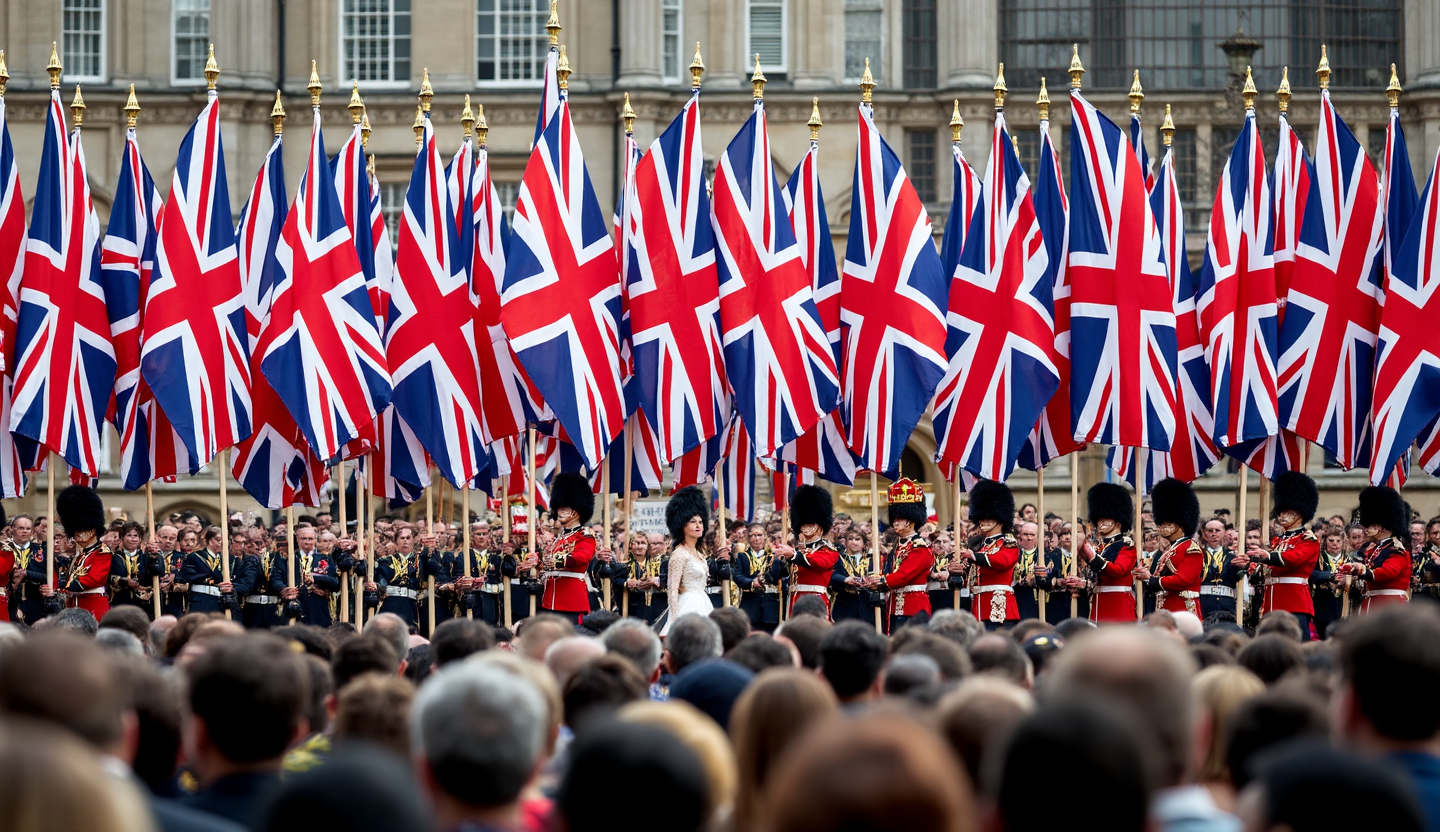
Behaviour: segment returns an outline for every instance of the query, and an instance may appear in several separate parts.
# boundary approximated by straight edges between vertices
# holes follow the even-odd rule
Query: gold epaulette
[[[1318,536],[1310,529],[1306,529],[1303,533],[1302,538],[1306,540],[1319,540]]]
[[[1018,547],[1017,539],[1014,535],[1010,533],[1003,534],[1003,541],[1006,546],[1011,547]]]
[[[1134,545],[1134,540],[1129,534],[1121,536],[1121,540],[1124,546],[1133,548],[1135,544]]]

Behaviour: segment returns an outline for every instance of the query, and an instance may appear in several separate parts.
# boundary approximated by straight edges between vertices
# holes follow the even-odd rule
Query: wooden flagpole
[[[286,587],[291,588],[296,587],[296,561],[298,554],[295,547],[295,522],[294,505],[292,504],[286,507],[286,541],[287,553],[286,558],[287,566]],[[292,617],[287,623],[292,626],[298,622]],[[268,576],[264,576],[267,581]],[[284,608],[282,602],[281,609]]]
[[[219,463],[217,467],[219,481],[220,525],[222,544],[221,560],[222,572],[222,581],[227,583],[231,582],[231,575],[229,551],[228,504],[228,449],[222,449],[218,455]],[[226,608],[224,612],[227,619],[233,619],[232,609]]]
[[[155,541],[156,537],[152,483],[147,481],[145,485],[148,540]],[[154,616],[157,620],[161,615],[160,575],[153,575],[152,580],[152,595]],[[162,551],[161,556],[164,567],[168,573],[169,564],[168,559]]]
[[[717,520],[715,534],[715,544],[717,550],[722,546],[725,538],[725,518],[726,514],[724,496],[724,488],[723,477],[717,469],[714,480],[717,505]],[[730,607],[730,580],[724,580],[721,587],[722,607]]]
[[[463,530],[462,537],[463,553],[462,566],[463,570],[462,575],[471,578],[471,553],[470,508],[470,483],[468,480],[462,490],[462,524]],[[473,619],[474,615],[473,607],[462,598],[461,603],[465,608],[467,618]],[[485,576],[481,575],[482,584]]]
[[[342,460],[334,469],[337,482],[339,533],[336,537],[337,545],[348,530],[348,515],[345,490],[344,461]],[[350,618],[349,599],[349,586],[352,575],[346,574],[340,582],[340,600],[338,605],[342,623],[348,623]]]
[[[611,528],[613,496],[610,492],[610,466],[608,458],[601,461],[601,491],[603,500],[602,517],[602,546],[607,550],[611,550]],[[603,609],[607,611],[611,610],[611,584],[607,577],[601,581],[602,585]],[[613,549],[611,553],[613,559]]]
[[[633,449],[631,442],[631,421],[636,417],[632,414],[626,423],[624,430],[623,511],[624,515],[625,543],[624,550],[621,554],[622,562],[629,563],[632,530],[631,523],[631,516]],[[629,609],[629,590],[622,591],[621,604],[621,617],[628,617]],[[627,573],[634,577],[633,567],[627,567]]]
[[[1078,451],[1071,453],[1069,462],[1071,486],[1071,508],[1070,512],[1072,528],[1068,577],[1073,578],[1078,578],[1078,555],[1079,539],[1082,532],[1079,513],[1079,484]],[[1071,591],[1070,618],[1078,617],[1078,591]],[[1092,597],[1091,604],[1095,603]]]
[[[46,576],[45,580],[47,586],[54,587],[54,568],[55,560],[54,531],[56,523],[55,510],[55,467],[57,458],[53,453],[49,453],[47,461],[47,498],[46,549],[45,564]]]
[[[1144,552],[1144,534],[1143,523],[1141,519],[1141,512],[1142,500],[1138,484],[1139,476],[1137,471],[1137,484],[1134,489],[1134,522],[1132,526],[1132,532],[1136,537],[1137,563],[1140,563],[1139,558]],[[1133,585],[1135,593],[1136,617],[1138,621],[1143,618],[1143,586],[1138,579],[1132,578]]]
[[[872,555],[871,572],[873,577],[878,577],[882,574],[880,558],[880,532],[878,508],[878,481],[876,472],[872,471],[870,481],[870,494]],[[874,621],[877,632],[883,632],[880,606],[874,609]]]
[[[954,503],[953,524],[953,545],[956,550],[962,545],[961,536],[962,490],[960,465],[956,464],[953,478],[953,499]],[[960,590],[957,586],[952,591],[954,609],[961,610]]]
[[[527,557],[535,557],[538,571],[538,555],[535,550],[537,526],[536,499],[536,443],[537,437],[536,428],[532,425],[528,429],[527,480]],[[534,594],[529,594],[529,613],[532,617],[536,615],[537,602]]]
[[[1042,570],[1048,571],[1046,540],[1044,485],[1043,465],[1036,470],[1037,480],[1037,539],[1035,561],[1034,567],[1037,585],[1032,589],[1037,602],[1039,621],[1046,623],[1046,608],[1048,601],[1048,593],[1041,590],[1038,584],[1039,576]]]
[[[511,536],[511,510],[508,491],[509,475],[505,474],[501,478],[502,504],[502,549],[508,549]],[[518,580],[518,567],[515,578],[508,578],[501,572],[503,619],[504,627],[508,630],[512,629],[513,617],[511,605],[514,593],[508,584],[512,580]]]
[[[1246,551],[1246,515],[1248,504],[1248,467],[1242,463],[1239,467],[1239,475],[1240,479],[1236,527],[1238,535],[1235,556]],[[1246,597],[1249,591],[1249,570],[1242,571],[1240,586],[1237,591],[1236,607],[1237,611],[1237,622],[1243,629],[1245,620],[1246,604]]]
[[[433,635],[436,621],[435,596],[435,578],[433,574],[429,576],[427,591],[427,612],[428,634]],[[435,527],[433,513],[433,486],[425,488],[426,504],[426,534],[435,536]],[[445,479],[441,476],[438,488],[442,489],[442,498]],[[439,539],[437,535],[435,544],[438,551]],[[432,551],[428,554],[433,557],[437,551]],[[442,518],[444,514],[444,508],[442,504]]]

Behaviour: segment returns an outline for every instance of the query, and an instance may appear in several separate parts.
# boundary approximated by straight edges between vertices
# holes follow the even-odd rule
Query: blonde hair
[[[706,772],[709,795],[708,815],[712,826],[717,828],[726,824],[734,804],[737,784],[735,755],[725,734],[713,720],[695,707],[683,701],[672,700],[668,702],[635,702],[621,708],[616,715],[621,722],[655,727],[668,731],[698,756]]]
[[[93,751],[68,734],[42,724],[9,721],[0,727],[0,812],[0,828],[12,832],[70,832],[75,829],[90,832],[153,832],[152,814],[131,782],[106,775]]]
[[[735,704],[730,723],[730,735],[738,765],[738,791],[735,800],[733,829],[749,829],[757,822],[762,790],[778,758],[811,723],[836,713],[838,701],[831,687],[814,674],[792,668],[776,667],[763,670],[745,690]]]
[[[1227,750],[1225,743],[1230,720],[1234,713],[1243,703],[1265,691],[1264,682],[1251,671],[1235,665],[1218,665],[1204,669],[1193,678],[1191,685],[1197,707],[1210,723],[1210,736],[1198,776],[1200,783],[1230,783],[1230,771],[1226,762]]]
[[[407,680],[397,676],[366,672],[344,687],[339,694],[332,734],[337,744],[347,741],[363,741],[391,750],[403,757],[411,753],[409,717],[415,694],[414,686]]]

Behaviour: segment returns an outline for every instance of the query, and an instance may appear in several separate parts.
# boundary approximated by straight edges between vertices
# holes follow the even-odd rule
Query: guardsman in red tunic
[[[550,494],[552,516],[561,526],[556,538],[546,549],[541,561],[544,590],[540,604],[542,612],[555,613],[576,623],[591,609],[586,573],[590,563],[596,554],[596,539],[584,525],[594,512],[594,494],[588,481],[578,473],[563,473],[555,475]]]
[[[1087,493],[1088,518],[1100,538],[1101,546],[1098,554],[1087,539],[1083,542],[1078,553],[1093,574],[1094,582],[1092,591],[1091,620],[1100,623],[1129,623],[1137,620],[1132,571],[1137,567],[1136,548],[1128,533],[1132,527],[1134,511],[1130,493],[1122,486],[1110,483],[1096,483]]]
[[[1134,577],[1144,582],[1147,588],[1155,593],[1157,608],[1175,612],[1186,611],[1200,616],[1199,600],[1204,568],[1204,550],[1194,538],[1198,526],[1200,509],[1197,497],[1189,484],[1173,478],[1167,478],[1155,484],[1150,491],[1155,529],[1168,544],[1157,558],[1152,570],[1141,566],[1134,570]]]
[[[1406,602],[1411,570],[1411,557],[1409,543],[1409,509],[1397,492],[1386,486],[1370,486],[1360,492],[1359,523],[1365,527],[1367,542],[1361,553],[1362,561],[1344,563],[1336,572],[1355,576],[1364,581],[1364,594],[1359,612],[1367,613],[1385,605]]]
[[[887,607],[890,633],[895,632],[917,614],[932,612],[926,587],[928,575],[934,564],[934,556],[927,542],[918,534],[918,530],[927,520],[923,489],[913,480],[901,477],[888,488],[888,521],[898,540],[892,559],[892,571],[882,576],[872,576],[866,584],[869,589],[890,592]]]
[[[960,560],[974,562],[975,578],[971,587],[973,615],[989,630],[998,630],[1020,619],[1013,588],[1014,570],[1020,556],[1019,546],[1011,533],[1015,513],[1013,495],[1005,484],[981,479],[970,491],[969,520],[977,526],[978,536],[969,541],[969,547],[956,550]]]
[[[1256,547],[1234,560],[1238,566],[1256,564],[1269,567],[1269,575],[1264,579],[1261,615],[1277,610],[1291,612],[1300,623],[1302,639],[1308,641],[1314,613],[1313,599],[1310,590],[1310,579],[1318,561],[1321,547],[1320,539],[1305,526],[1312,519],[1318,505],[1318,491],[1313,480],[1300,472],[1287,472],[1276,479],[1274,484],[1275,504],[1271,516],[1282,528],[1282,533],[1272,540],[1270,552]]]
[[[103,503],[94,490],[87,486],[72,485],[63,490],[56,498],[56,515],[65,532],[74,542],[74,553],[63,566],[57,560],[56,588],[63,595],[67,607],[84,609],[92,613],[98,621],[109,609],[109,600],[106,594],[113,559],[111,551],[100,540],[106,529]]]
[[[783,545],[774,547],[775,558],[790,561],[792,572],[790,580],[790,604],[792,609],[796,600],[806,596],[819,597],[829,609],[828,595],[831,576],[839,558],[839,552],[825,537],[833,524],[833,503],[830,493],[823,488],[811,485],[801,485],[796,489],[791,501],[791,520],[797,530],[798,549]]]

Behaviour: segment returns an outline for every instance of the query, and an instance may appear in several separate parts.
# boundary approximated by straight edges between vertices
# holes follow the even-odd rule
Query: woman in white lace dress
[[[703,493],[698,488],[692,486],[679,490],[666,506],[666,520],[675,546],[669,558],[667,595],[669,604],[667,619],[660,635],[666,635],[676,618],[689,613],[696,613],[708,617],[714,608],[706,592],[708,565],[705,558],[699,551],[699,546],[708,529],[708,503]]]

